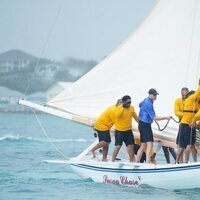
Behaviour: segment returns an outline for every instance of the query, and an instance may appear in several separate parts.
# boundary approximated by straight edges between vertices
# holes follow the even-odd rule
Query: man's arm
[[[183,117],[183,113],[184,112],[180,111],[180,103],[181,99],[177,99],[174,104],[174,112],[176,116],[180,119]]]
[[[171,118],[171,116],[167,116],[163,117],[159,116],[156,116],[152,119],[157,121],[164,120],[170,120]]]
[[[138,115],[136,113],[133,107],[132,108],[132,116],[135,120],[138,124],[139,122]]]

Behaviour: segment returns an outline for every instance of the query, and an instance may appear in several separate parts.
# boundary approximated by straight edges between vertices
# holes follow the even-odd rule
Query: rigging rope
[[[47,45],[52,34],[55,28],[55,26],[61,11],[63,3],[64,0],[61,0],[59,5],[58,10],[55,17],[54,21],[51,27],[50,28],[49,35],[48,33],[47,37],[46,41],[45,41],[39,57],[39,60],[38,58],[35,66],[36,69],[40,63],[41,60],[47,47]],[[31,85],[31,79],[29,79],[28,82],[27,86],[24,93],[26,96]],[[34,75],[34,72],[33,73]]]
[[[161,131],[165,130],[166,129],[168,125],[170,120],[167,120],[167,121],[164,127],[162,128],[161,129],[159,123],[155,120],[154,120],[158,127],[158,130]],[[180,123],[180,119],[178,122],[174,117],[171,116],[171,118],[174,122],[179,123]]]
[[[171,117],[172,120],[177,123],[180,123],[180,119],[178,120],[177,120],[173,117]]]
[[[185,81],[185,85],[188,85],[186,84],[188,81],[189,67],[191,58],[192,46],[193,39],[195,26],[196,17],[197,9],[197,2],[198,4],[197,0],[195,0],[194,11],[193,21],[192,26],[191,36],[190,40],[189,49],[189,54],[187,63],[187,67]]]
[[[65,156],[63,152],[61,152],[53,142],[50,137],[49,137],[47,133],[43,127],[42,124],[37,116],[37,115],[34,109],[31,109],[34,114],[35,117],[41,129],[44,134],[48,139],[54,149],[62,156],[66,159],[68,160],[70,159],[66,156]]]
[[[170,120],[167,120],[167,122],[163,128],[161,130],[159,123],[155,120],[154,120],[158,127],[158,130],[161,131],[165,130],[168,125]]]

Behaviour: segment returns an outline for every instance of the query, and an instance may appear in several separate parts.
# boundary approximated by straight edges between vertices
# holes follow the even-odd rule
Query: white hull
[[[77,173],[80,177],[85,179],[89,178],[98,183],[111,184],[127,186],[136,187],[145,184],[149,185],[153,187],[169,189],[188,189],[200,187],[200,162],[196,163],[182,164],[173,164],[155,165],[141,164],[120,162],[120,163],[87,162],[79,162],[75,162],[70,164],[74,172]]]

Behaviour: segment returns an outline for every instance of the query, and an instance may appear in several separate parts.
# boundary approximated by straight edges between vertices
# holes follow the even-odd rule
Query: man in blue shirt
[[[140,148],[137,153],[137,162],[140,162],[140,160],[145,148],[147,147],[146,156],[146,163],[150,163],[151,154],[153,147],[153,134],[152,130],[151,125],[153,122],[153,120],[170,120],[171,118],[171,116],[161,117],[156,115],[153,105],[153,103],[157,98],[158,92],[153,88],[151,88],[148,93],[150,95],[142,101],[139,105],[140,109],[139,116],[139,125],[138,127],[140,134],[141,145]]]

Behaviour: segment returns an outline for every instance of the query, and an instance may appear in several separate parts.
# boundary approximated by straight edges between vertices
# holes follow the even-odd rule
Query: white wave
[[[4,140],[13,141],[23,141],[25,140],[30,141],[45,142],[52,142],[56,143],[69,142],[83,142],[81,143],[85,142],[90,141],[83,138],[73,139],[72,138],[68,139],[59,139],[51,138],[50,140],[47,138],[38,138],[26,137],[18,135],[5,135],[1,137],[0,136],[0,141],[6,141]]]

